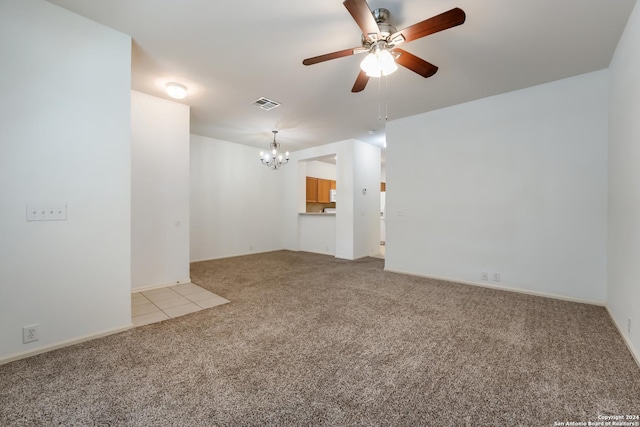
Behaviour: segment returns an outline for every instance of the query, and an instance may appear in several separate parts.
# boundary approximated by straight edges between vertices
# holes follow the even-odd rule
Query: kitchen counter
[[[326,216],[334,216],[337,214],[333,213],[315,212],[300,212],[299,215],[307,215]]]

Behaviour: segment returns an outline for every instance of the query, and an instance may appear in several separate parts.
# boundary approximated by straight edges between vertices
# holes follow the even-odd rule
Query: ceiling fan
[[[330,60],[347,56],[364,53],[370,53],[361,63],[361,70],[358,75],[351,91],[358,92],[363,91],[370,77],[378,77],[389,74],[396,70],[398,64],[426,78],[437,73],[438,67],[396,46],[402,43],[409,42],[446,29],[460,25],[465,22],[466,16],[463,10],[458,7],[425,20],[399,31],[393,26],[387,22],[390,12],[382,7],[371,12],[365,0],[346,0],[342,3],[347,9],[362,31],[362,46],[343,50],[314,57],[303,60],[303,65],[311,65]]]

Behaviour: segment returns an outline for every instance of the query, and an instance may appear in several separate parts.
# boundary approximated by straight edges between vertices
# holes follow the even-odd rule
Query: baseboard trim
[[[605,302],[581,299],[562,295],[541,292],[515,288],[506,286],[496,285],[479,282],[469,281],[429,275],[420,274],[393,269],[389,269],[385,267],[384,271],[395,273],[427,278],[432,279],[445,281],[499,290],[507,291],[529,295],[542,297],[566,301],[587,304],[605,307]]]
[[[638,367],[640,368],[640,355],[629,338],[624,332],[624,329],[617,323],[615,318],[611,312],[608,306],[605,307],[613,323],[616,327],[618,331],[623,339]]]
[[[264,253],[275,252],[287,249],[270,249],[272,250],[257,251],[253,251],[246,253],[242,253],[223,255],[211,258],[198,259],[190,260],[190,263],[202,262],[230,258],[237,257],[246,256]]]
[[[177,282],[172,282],[161,284],[157,284],[147,285],[140,287],[132,288],[131,291],[133,293],[157,289],[180,284],[188,283],[192,282],[190,278],[185,278],[187,279],[182,279],[175,281]]]
[[[320,255],[331,256],[339,259],[350,260],[364,259],[373,255],[364,255],[359,257],[353,258],[343,258],[338,256],[334,253],[326,252],[318,252],[306,250],[298,249],[289,249],[285,248],[283,249],[277,249],[261,251],[253,251],[248,253],[244,253],[225,255],[217,257],[212,258],[200,259],[191,260],[190,263],[203,262],[236,257],[247,256],[264,253],[276,252],[281,251],[300,252],[304,252],[316,254]],[[138,292],[138,289],[134,290]]]
[[[298,252],[303,252],[316,254],[321,255],[330,256],[338,258],[335,253],[327,252],[314,251],[306,250],[301,250],[303,249],[296,251]]]
[[[1,365],[40,354],[88,341],[117,333],[126,331],[134,327],[131,323],[127,326],[110,329],[64,341],[32,350],[19,353],[2,358],[0,358],[0,365]]]

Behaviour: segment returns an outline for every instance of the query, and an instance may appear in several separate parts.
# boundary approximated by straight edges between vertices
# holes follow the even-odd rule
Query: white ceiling
[[[191,133],[259,147],[265,147],[272,138],[271,130],[278,129],[278,141],[290,151],[352,138],[382,146],[384,139],[385,112],[391,120],[588,72],[607,67],[635,2],[629,0],[370,0],[370,8],[384,7],[391,11],[390,23],[401,29],[455,7],[462,7],[468,17],[463,25],[404,44],[402,48],[438,66],[439,71],[427,80],[402,67],[386,80],[371,79],[363,93],[350,93],[363,56],[346,57],[310,66],[301,65],[304,58],[359,46],[361,33],[340,0],[247,0],[241,1],[179,0],[48,0],[54,3],[133,37],[132,89],[168,99],[163,89],[166,82],[175,81],[188,86],[190,95],[181,102],[191,106]],[[280,107],[267,112],[251,104],[259,97],[266,97],[281,103]]]

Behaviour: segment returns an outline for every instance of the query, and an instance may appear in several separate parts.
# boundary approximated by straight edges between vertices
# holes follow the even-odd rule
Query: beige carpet
[[[383,272],[383,260],[370,258],[351,262],[320,255],[284,251],[192,264],[192,281],[232,301],[222,306],[0,366],[0,426],[65,425],[207,426],[290,425],[443,426],[553,426],[555,422],[598,421],[598,416],[640,413],[640,372],[604,308]]]

